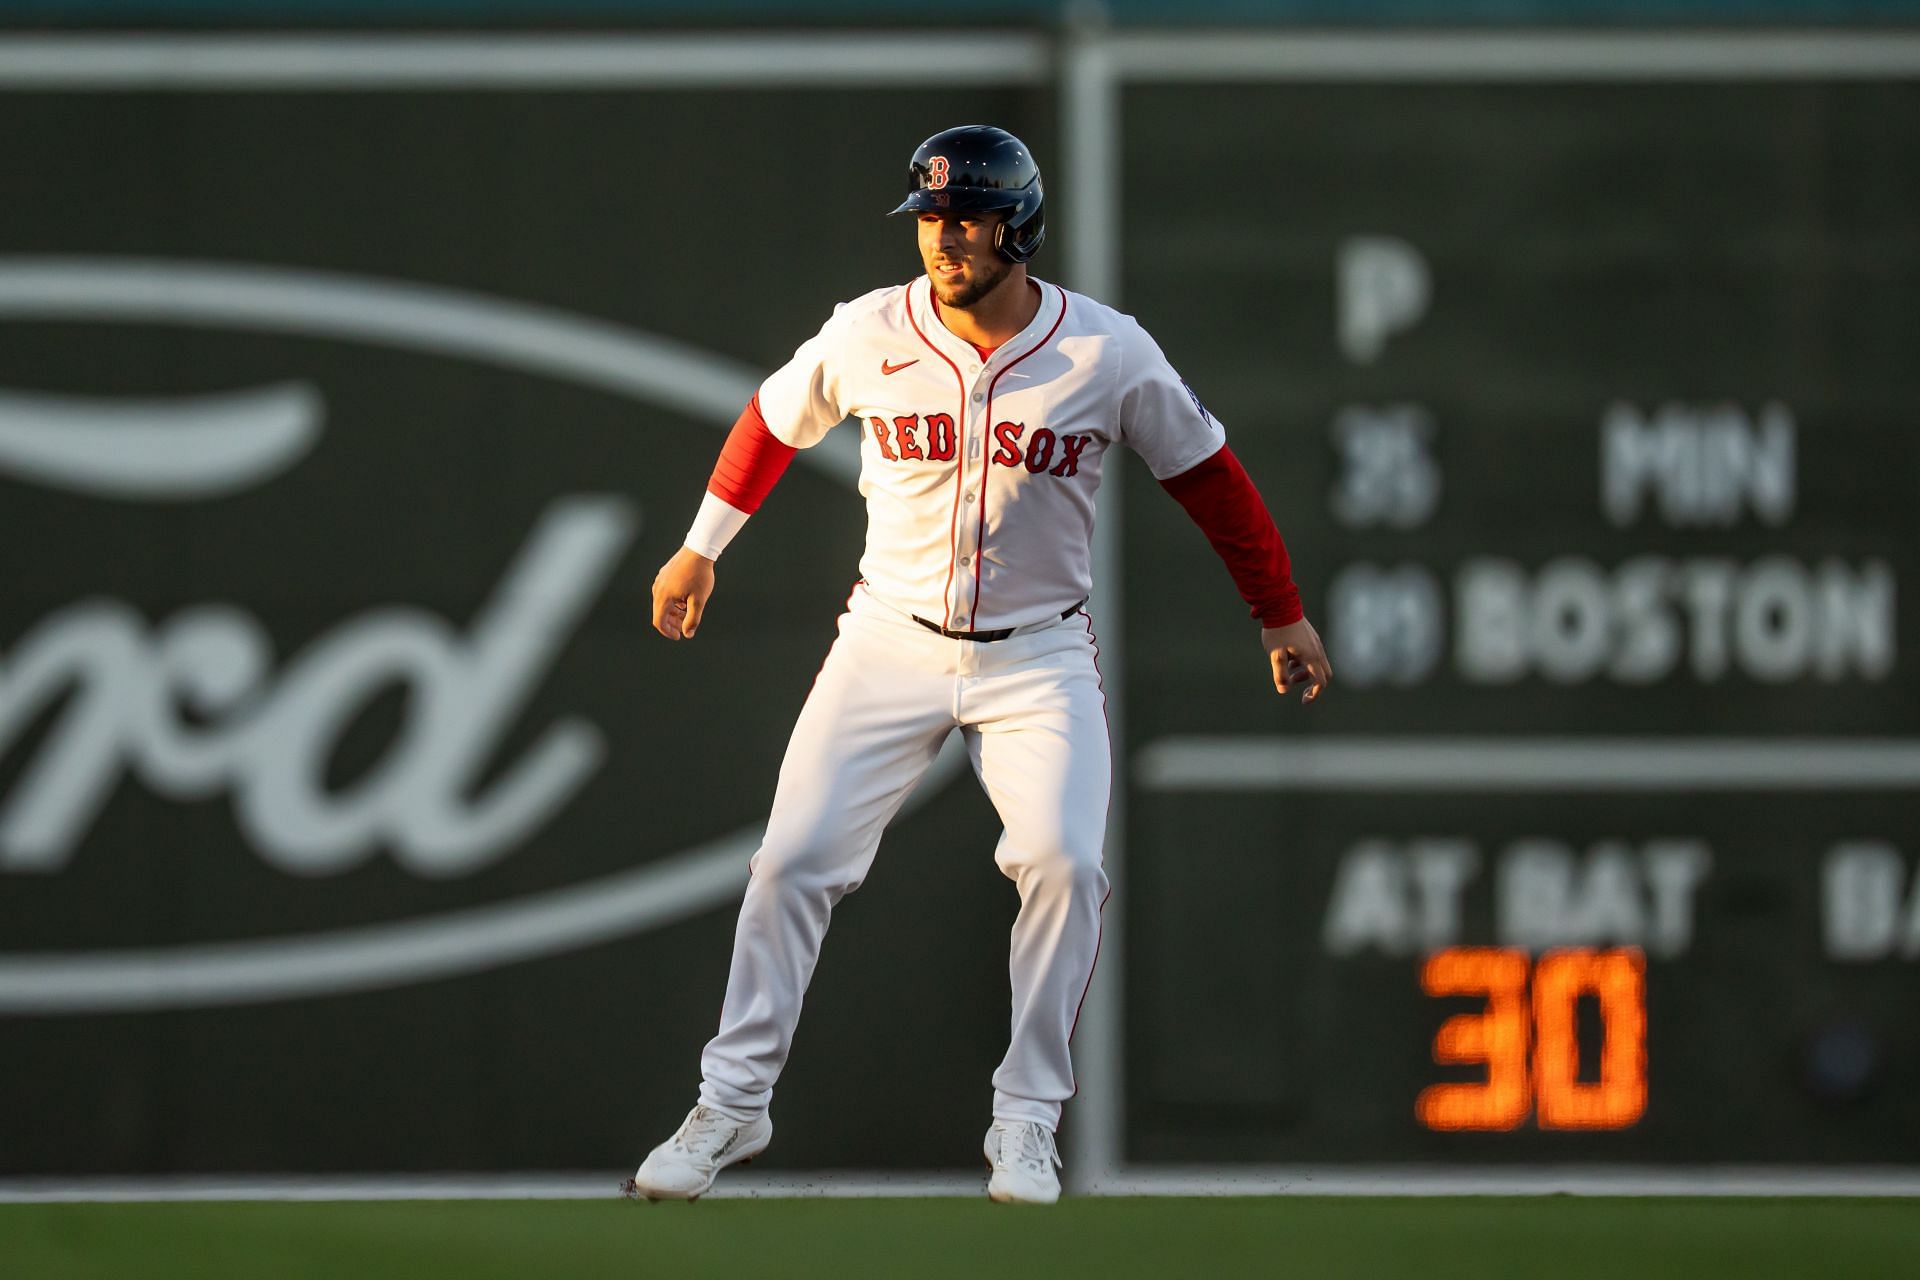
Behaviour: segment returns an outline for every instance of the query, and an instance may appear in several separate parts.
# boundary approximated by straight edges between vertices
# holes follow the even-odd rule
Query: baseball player
[[[915,215],[925,276],[845,303],[761,386],[727,439],[685,543],[653,584],[653,626],[671,640],[694,638],[715,583],[715,563],[794,456],[849,418],[858,424],[869,526],[861,573],[784,757],[765,837],[750,864],[718,1034],[704,1048],[699,1104],[637,1170],[631,1190],[648,1198],[698,1198],[722,1168],[758,1155],[770,1142],[769,1104],[834,905],[864,880],[884,828],[949,735],[957,731],[1004,826],[994,861],[1017,886],[1021,905],[1011,937],[1011,1043],[994,1076],[992,1121],[984,1142],[992,1200],[1051,1204],[1060,1195],[1054,1131],[1074,1086],[1068,1044],[1095,962],[1108,883],[1100,865],[1110,784],[1110,747],[1089,600],[1094,497],[1108,449],[1129,446],[1203,529],[1253,611],[1276,689],[1315,700],[1331,679],[1323,646],[1301,609],[1282,539],[1220,427],[1134,319],[1028,274],[1045,234],[1041,174],[1026,146],[1000,128],[964,125],[927,138],[910,160],[908,197],[894,212]]]

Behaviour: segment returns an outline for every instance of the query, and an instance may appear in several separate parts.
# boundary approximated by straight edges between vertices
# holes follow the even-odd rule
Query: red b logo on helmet
[[[947,186],[949,175],[949,162],[945,156],[932,156],[928,162],[927,190],[941,190]]]

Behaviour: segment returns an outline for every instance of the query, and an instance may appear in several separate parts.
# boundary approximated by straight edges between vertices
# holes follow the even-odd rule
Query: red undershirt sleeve
[[[756,511],[787,468],[797,449],[781,441],[771,433],[760,410],[757,394],[747,405],[733,427],[724,445],[707,485],[708,491],[739,511],[750,514]]]
[[[1279,627],[1300,620],[1304,614],[1291,574],[1288,552],[1257,489],[1229,447],[1224,446],[1190,469],[1160,482],[1200,528],[1227,567],[1241,596],[1265,627]]]

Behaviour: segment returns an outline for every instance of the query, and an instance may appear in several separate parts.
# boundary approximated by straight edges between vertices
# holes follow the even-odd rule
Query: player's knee
[[[858,887],[864,877],[856,863],[849,860],[844,846],[824,839],[778,840],[769,839],[753,857],[750,866],[754,883],[765,892],[810,894],[825,893],[835,900]]]
[[[1090,848],[1079,848],[1068,851],[1065,857],[1066,868],[1064,874],[1070,879],[1075,891],[1104,897],[1108,881],[1104,873],[1100,846]]]
[[[1101,863],[1101,848],[1098,842],[1072,838],[1070,833],[1061,832],[1018,849],[1005,851],[1012,856],[1002,858],[1003,871],[1017,879],[1026,879],[1078,893],[1093,892],[1104,893],[1106,882]]]

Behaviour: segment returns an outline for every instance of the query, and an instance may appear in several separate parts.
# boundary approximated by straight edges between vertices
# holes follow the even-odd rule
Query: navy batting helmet
[[[993,126],[967,125],[942,130],[920,144],[909,164],[909,195],[892,213],[911,212],[960,213],[1005,210],[1007,217],[996,232],[995,249],[1014,263],[1030,260],[1044,239],[1043,189],[1039,168],[1024,143],[1009,132]]]

